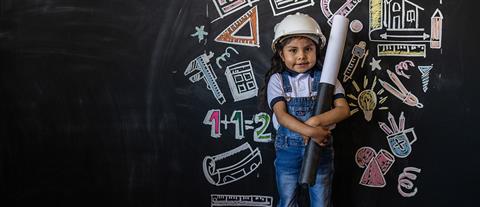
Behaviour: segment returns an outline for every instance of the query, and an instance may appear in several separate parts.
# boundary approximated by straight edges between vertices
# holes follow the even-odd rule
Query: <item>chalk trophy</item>
[[[413,128],[409,128],[409,129],[404,130],[387,136],[387,140],[391,150],[394,155],[400,158],[404,158],[408,156],[411,153],[412,149],[411,145],[417,140],[417,138]],[[410,140],[408,134],[412,134],[412,140]]]

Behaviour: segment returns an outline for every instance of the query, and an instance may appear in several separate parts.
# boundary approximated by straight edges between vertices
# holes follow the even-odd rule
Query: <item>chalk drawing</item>
[[[203,54],[199,56],[195,59],[191,61],[184,72],[185,76],[195,73],[188,79],[193,83],[203,79],[206,83],[208,89],[212,92],[218,103],[222,104],[226,102],[226,100],[218,85],[216,81],[217,78],[210,63],[210,59],[214,56],[214,52],[210,52],[209,55]]]
[[[248,6],[252,7],[254,3],[260,1],[258,0],[212,0],[218,13],[220,16],[216,19],[213,20],[212,23],[233,13],[243,8]]]
[[[388,151],[381,149],[378,154],[377,154],[373,148],[369,147],[362,147],[357,150],[355,157],[356,164],[361,168],[365,168],[360,180],[359,184],[369,187],[385,187],[386,183],[384,176],[389,170],[395,161],[395,158]]]
[[[352,21],[351,22],[349,26],[350,30],[355,33],[356,33],[360,32],[363,28],[363,25],[361,21],[356,19]]]
[[[330,8],[330,4],[331,0],[321,0],[320,3],[321,8],[322,12],[327,19],[327,22],[331,27],[334,15],[339,15],[347,17],[349,13],[353,11],[353,9],[362,1],[360,0],[345,0],[345,4],[341,5],[339,9],[333,13]]]
[[[377,60],[373,57],[372,56],[372,61],[370,62],[371,70],[374,71],[376,69],[380,70],[382,69],[380,65],[381,60]]]
[[[405,168],[404,168],[403,172],[399,174],[397,188],[399,193],[404,197],[411,197],[415,196],[418,190],[416,186],[415,188],[414,185],[412,181],[415,181],[417,177],[418,176],[412,173],[420,173],[421,169],[414,167],[407,167]],[[411,191],[412,192],[405,192],[404,189]]]
[[[412,1],[406,0],[369,0],[369,39],[373,42],[383,42],[377,48],[378,56],[394,56],[417,57],[426,57],[425,44],[420,44],[430,42],[430,48],[438,49],[441,48],[441,37],[443,16],[438,9],[431,16],[430,34],[426,34],[426,29],[421,24],[423,18],[428,18],[425,14],[424,8]]]
[[[434,13],[431,18],[431,33],[430,48],[437,49],[441,49],[442,35],[443,15],[439,9],[436,9]]]
[[[351,53],[352,53],[352,56],[348,64],[347,63],[347,67],[344,71],[343,76],[344,74],[343,81],[344,82],[345,82],[350,79],[352,79],[352,77],[361,59],[366,59],[366,42],[362,41],[359,42],[359,43],[354,46]]]
[[[400,158],[405,158],[411,153],[412,149],[412,145],[417,139],[413,126],[412,128],[405,129],[405,119],[404,114],[405,113],[401,112],[398,125],[397,124],[392,114],[389,111],[387,120],[388,119],[390,127],[383,122],[378,122],[380,127],[387,135],[386,139],[393,154]]]
[[[406,60],[398,63],[395,67],[395,71],[397,75],[400,75],[408,79],[410,79],[410,75],[408,75],[404,72],[409,70],[409,67],[413,67],[416,65],[410,60]]]
[[[208,33],[204,31],[204,27],[206,26],[203,25],[199,26],[195,26],[195,30],[197,31],[189,36],[195,37],[195,35],[198,39],[199,44],[201,41],[205,39],[205,43],[203,44],[206,44],[207,40],[205,38],[206,35],[208,35]]]
[[[258,91],[258,87],[255,79],[252,66],[250,61],[243,61],[228,66],[226,69],[225,74],[231,92],[235,102],[251,98],[257,95]]]
[[[229,50],[231,50],[238,55],[239,53],[235,48],[231,47],[227,47],[224,52],[223,54],[216,58],[216,63],[219,68],[222,68],[221,64],[220,66],[220,61],[222,61],[226,62],[226,57],[230,58],[231,54],[230,55]]]
[[[273,205],[273,197],[269,196],[253,195],[239,195],[217,194],[212,194],[211,197],[211,207],[222,206],[220,207],[230,206],[259,207],[272,207]]]
[[[378,100],[377,96],[381,96],[385,90],[382,89],[377,92],[376,93],[374,89],[376,85],[377,81],[377,77],[375,76],[372,82],[371,88],[368,86],[369,82],[368,78],[364,75],[364,80],[362,90],[354,79],[351,84],[354,86],[355,90],[358,94],[358,95],[351,94],[347,94],[347,98],[348,97],[357,103],[350,102],[349,105],[352,109],[350,114],[352,115],[359,111],[359,109],[363,111],[364,117],[366,121],[370,121],[372,118],[374,110],[377,108],[377,104],[380,105],[384,103],[389,96],[380,97]],[[388,107],[378,107],[379,110],[384,110],[388,109]]]
[[[307,7],[312,6],[316,3],[312,0],[269,0],[273,13],[274,16],[282,15],[283,14],[298,10]]]
[[[416,96],[406,89],[402,82],[399,80],[395,73],[394,73],[387,69],[387,72],[389,77],[397,87],[397,88],[394,87],[390,84],[386,82],[379,79],[380,84],[389,92],[399,99],[404,103],[410,106],[418,107],[419,108],[423,108],[423,104],[419,102],[418,98]]]
[[[417,42],[428,42],[429,35],[424,32],[425,29],[419,25],[420,19],[420,12],[425,10],[422,7],[408,0],[370,0],[370,15],[369,36],[371,41],[387,42],[394,41]],[[378,30],[380,30],[380,32],[373,33]]]
[[[378,56],[390,56],[409,57],[426,57],[426,45],[424,44],[405,44],[395,43],[393,44],[378,44],[377,46],[377,50]]]
[[[430,71],[433,67],[433,65],[429,65],[431,66],[418,66],[418,70],[421,72],[422,88],[425,93],[428,90],[429,76]]]
[[[234,182],[239,180],[245,177],[257,169],[262,162],[262,158],[259,150],[257,147],[254,151],[248,142],[247,142],[238,147],[223,153],[217,155],[211,156],[206,156],[203,161],[203,171],[206,178],[209,183],[216,186],[220,186]]]
[[[260,42],[259,38],[260,38],[259,34],[257,14],[257,6],[255,6],[249,10],[239,18],[232,23],[215,38],[215,41],[229,44],[233,44],[245,46],[260,47]],[[250,34],[247,36],[235,35],[240,30],[245,26],[249,27]]]
[[[212,109],[208,111],[203,121],[203,124],[210,125],[211,125],[211,132],[210,136],[214,138],[218,138],[221,136],[220,127],[220,110],[218,109]]]
[[[221,125],[223,125],[223,129],[227,130],[229,125],[232,124],[235,126],[235,139],[241,139],[245,138],[245,130],[253,130],[253,141],[258,142],[264,143],[272,141],[272,134],[267,132],[268,127],[270,124],[271,119],[270,115],[264,112],[260,112],[254,115],[253,115],[251,119],[244,119],[243,110],[235,110],[229,118],[225,113],[222,120],[222,115],[220,109],[212,109],[207,112],[205,118],[204,116],[203,124],[210,126],[210,136],[213,138],[220,138],[222,134],[221,132],[222,128]]]
[[[266,131],[270,123],[270,115],[264,112],[259,112],[261,113],[255,114],[254,119],[255,123],[261,123],[261,126],[254,130],[254,141],[259,142],[270,142],[272,141],[272,137],[271,133],[266,133]]]

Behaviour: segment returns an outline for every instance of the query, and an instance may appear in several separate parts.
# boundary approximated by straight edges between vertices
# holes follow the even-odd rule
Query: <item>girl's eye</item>
[[[296,49],[290,49],[289,52],[294,53],[296,52]]]

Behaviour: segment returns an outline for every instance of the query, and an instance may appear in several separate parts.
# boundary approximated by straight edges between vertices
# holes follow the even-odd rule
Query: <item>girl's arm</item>
[[[335,107],[330,110],[319,115],[312,116],[312,117],[304,123],[310,126],[322,126],[327,127],[333,124],[335,124],[349,117],[350,115],[350,110],[347,102],[345,98],[338,98],[334,100],[334,106]]]
[[[300,121],[288,113],[286,105],[284,101],[280,101],[275,103],[273,107],[273,112],[274,112],[278,122],[283,126],[304,136],[305,141],[307,141],[308,137],[314,137],[318,142],[316,143],[321,143],[324,139],[330,136],[330,130],[323,126],[311,126],[304,123]]]

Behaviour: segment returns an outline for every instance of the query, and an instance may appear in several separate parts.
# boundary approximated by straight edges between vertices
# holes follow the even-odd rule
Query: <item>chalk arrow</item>
[[[388,39],[389,37],[396,38],[409,38],[407,39],[422,38],[424,40],[425,40],[430,37],[430,35],[425,33],[422,34],[424,35],[390,35],[386,33],[384,33],[379,36],[383,39]]]

